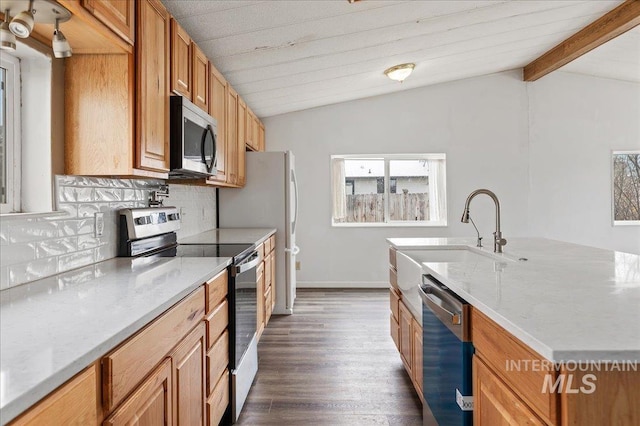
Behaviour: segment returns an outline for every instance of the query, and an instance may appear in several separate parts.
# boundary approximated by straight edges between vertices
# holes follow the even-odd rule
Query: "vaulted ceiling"
[[[617,6],[622,1],[472,1],[360,1],[352,4],[344,0],[200,1],[188,0],[162,0],[169,10],[258,116],[263,117],[438,83],[523,67],[532,60]],[[382,73],[386,68],[405,62],[416,63],[414,73],[401,84],[390,80]],[[585,55],[581,69],[572,71],[587,73],[594,68]],[[619,48],[624,50],[637,45],[638,31],[633,31],[634,39]],[[593,60],[602,63],[610,60],[610,53]],[[633,71],[633,63],[626,68]],[[625,78],[619,73],[615,78]]]

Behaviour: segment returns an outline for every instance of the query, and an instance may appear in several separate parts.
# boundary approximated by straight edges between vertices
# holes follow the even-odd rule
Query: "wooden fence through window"
[[[340,222],[353,223],[384,222],[384,194],[347,194],[346,199],[346,203],[347,217]],[[425,221],[429,220],[428,197],[428,193],[403,193],[399,194],[390,194],[390,221]]]

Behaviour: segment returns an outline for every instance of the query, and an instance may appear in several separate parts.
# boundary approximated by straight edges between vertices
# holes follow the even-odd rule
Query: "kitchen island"
[[[511,238],[504,254],[497,254],[486,248],[476,248],[474,240],[439,238],[389,238],[388,243],[401,255],[411,258],[423,273],[431,275],[473,306],[472,337],[476,350],[474,364],[476,409],[474,417],[476,423],[482,424],[482,403],[486,388],[478,387],[478,365],[498,379],[491,390],[504,389],[511,391],[511,399],[504,397],[502,401],[523,402],[532,409],[532,415],[543,424],[639,424],[640,410],[635,402],[640,396],[640,256],[544,239]],[[552,385],[573,375],[574,384],[562,383],[554,390],[547,385],[546,405],[540,410],[536,403],[541,395],[527,395],[518,382],[544,380],[548,372]],[[402,298],[408,298],[406,305],[416,305],[415,294],[403,291]],[[595,376],[593,392],[585,383],[584,376],[591,374]],[[442,257],[446,250],[458,253],[468,251],[471,255]],[[507,336],[507,340],[501,341],[490,339],[499,335]],[[546,392],[538,386],[532,389],[539,394]],[[402,276],[402,265],[398,265],[398,279]],[[503,357],[497,361],[489,358],[497,354]],[[431,249],[435,261],[428,261]]]

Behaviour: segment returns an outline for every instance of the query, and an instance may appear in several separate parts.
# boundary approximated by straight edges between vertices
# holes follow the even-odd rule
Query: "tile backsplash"
[[[117,241],[118,211],[123,208],[144,207],[148,205],[149,193],[165,182],[158,180],[93,178],[78,176],[56,176],[56,212],[49,215],[4,217],[0,218],[0,290],[115,257],[117,253]],[[170,195],[164,204],[179,207],[183,215],[183,221],[179,236],[183,237],[216,227],[215,218],[216,198],[214,188],[177,185],[170,185]],[[94,215],[98,212],[104,213],[105,226],[103,236],[94,237]]]

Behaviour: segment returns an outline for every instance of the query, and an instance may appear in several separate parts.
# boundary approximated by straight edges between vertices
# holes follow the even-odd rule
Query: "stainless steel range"
[[[229,271],[228,301],[229,305],[229,368],[231,372],[231,402],[230,413],[233,422],[237,421],[258,369],[257,340],[256,334],[257,318],[257,283],[256,268],[262,261],[260,253],[253,244],[195,244],[191,245],[177,244],[176,231],[180,229],[180,213],[176,207],[154,207],[150,208],[125,209],[120,211],[119,244],[119,257],[147,257],[151,256],[170,257],[231,257],[233,261]]]

